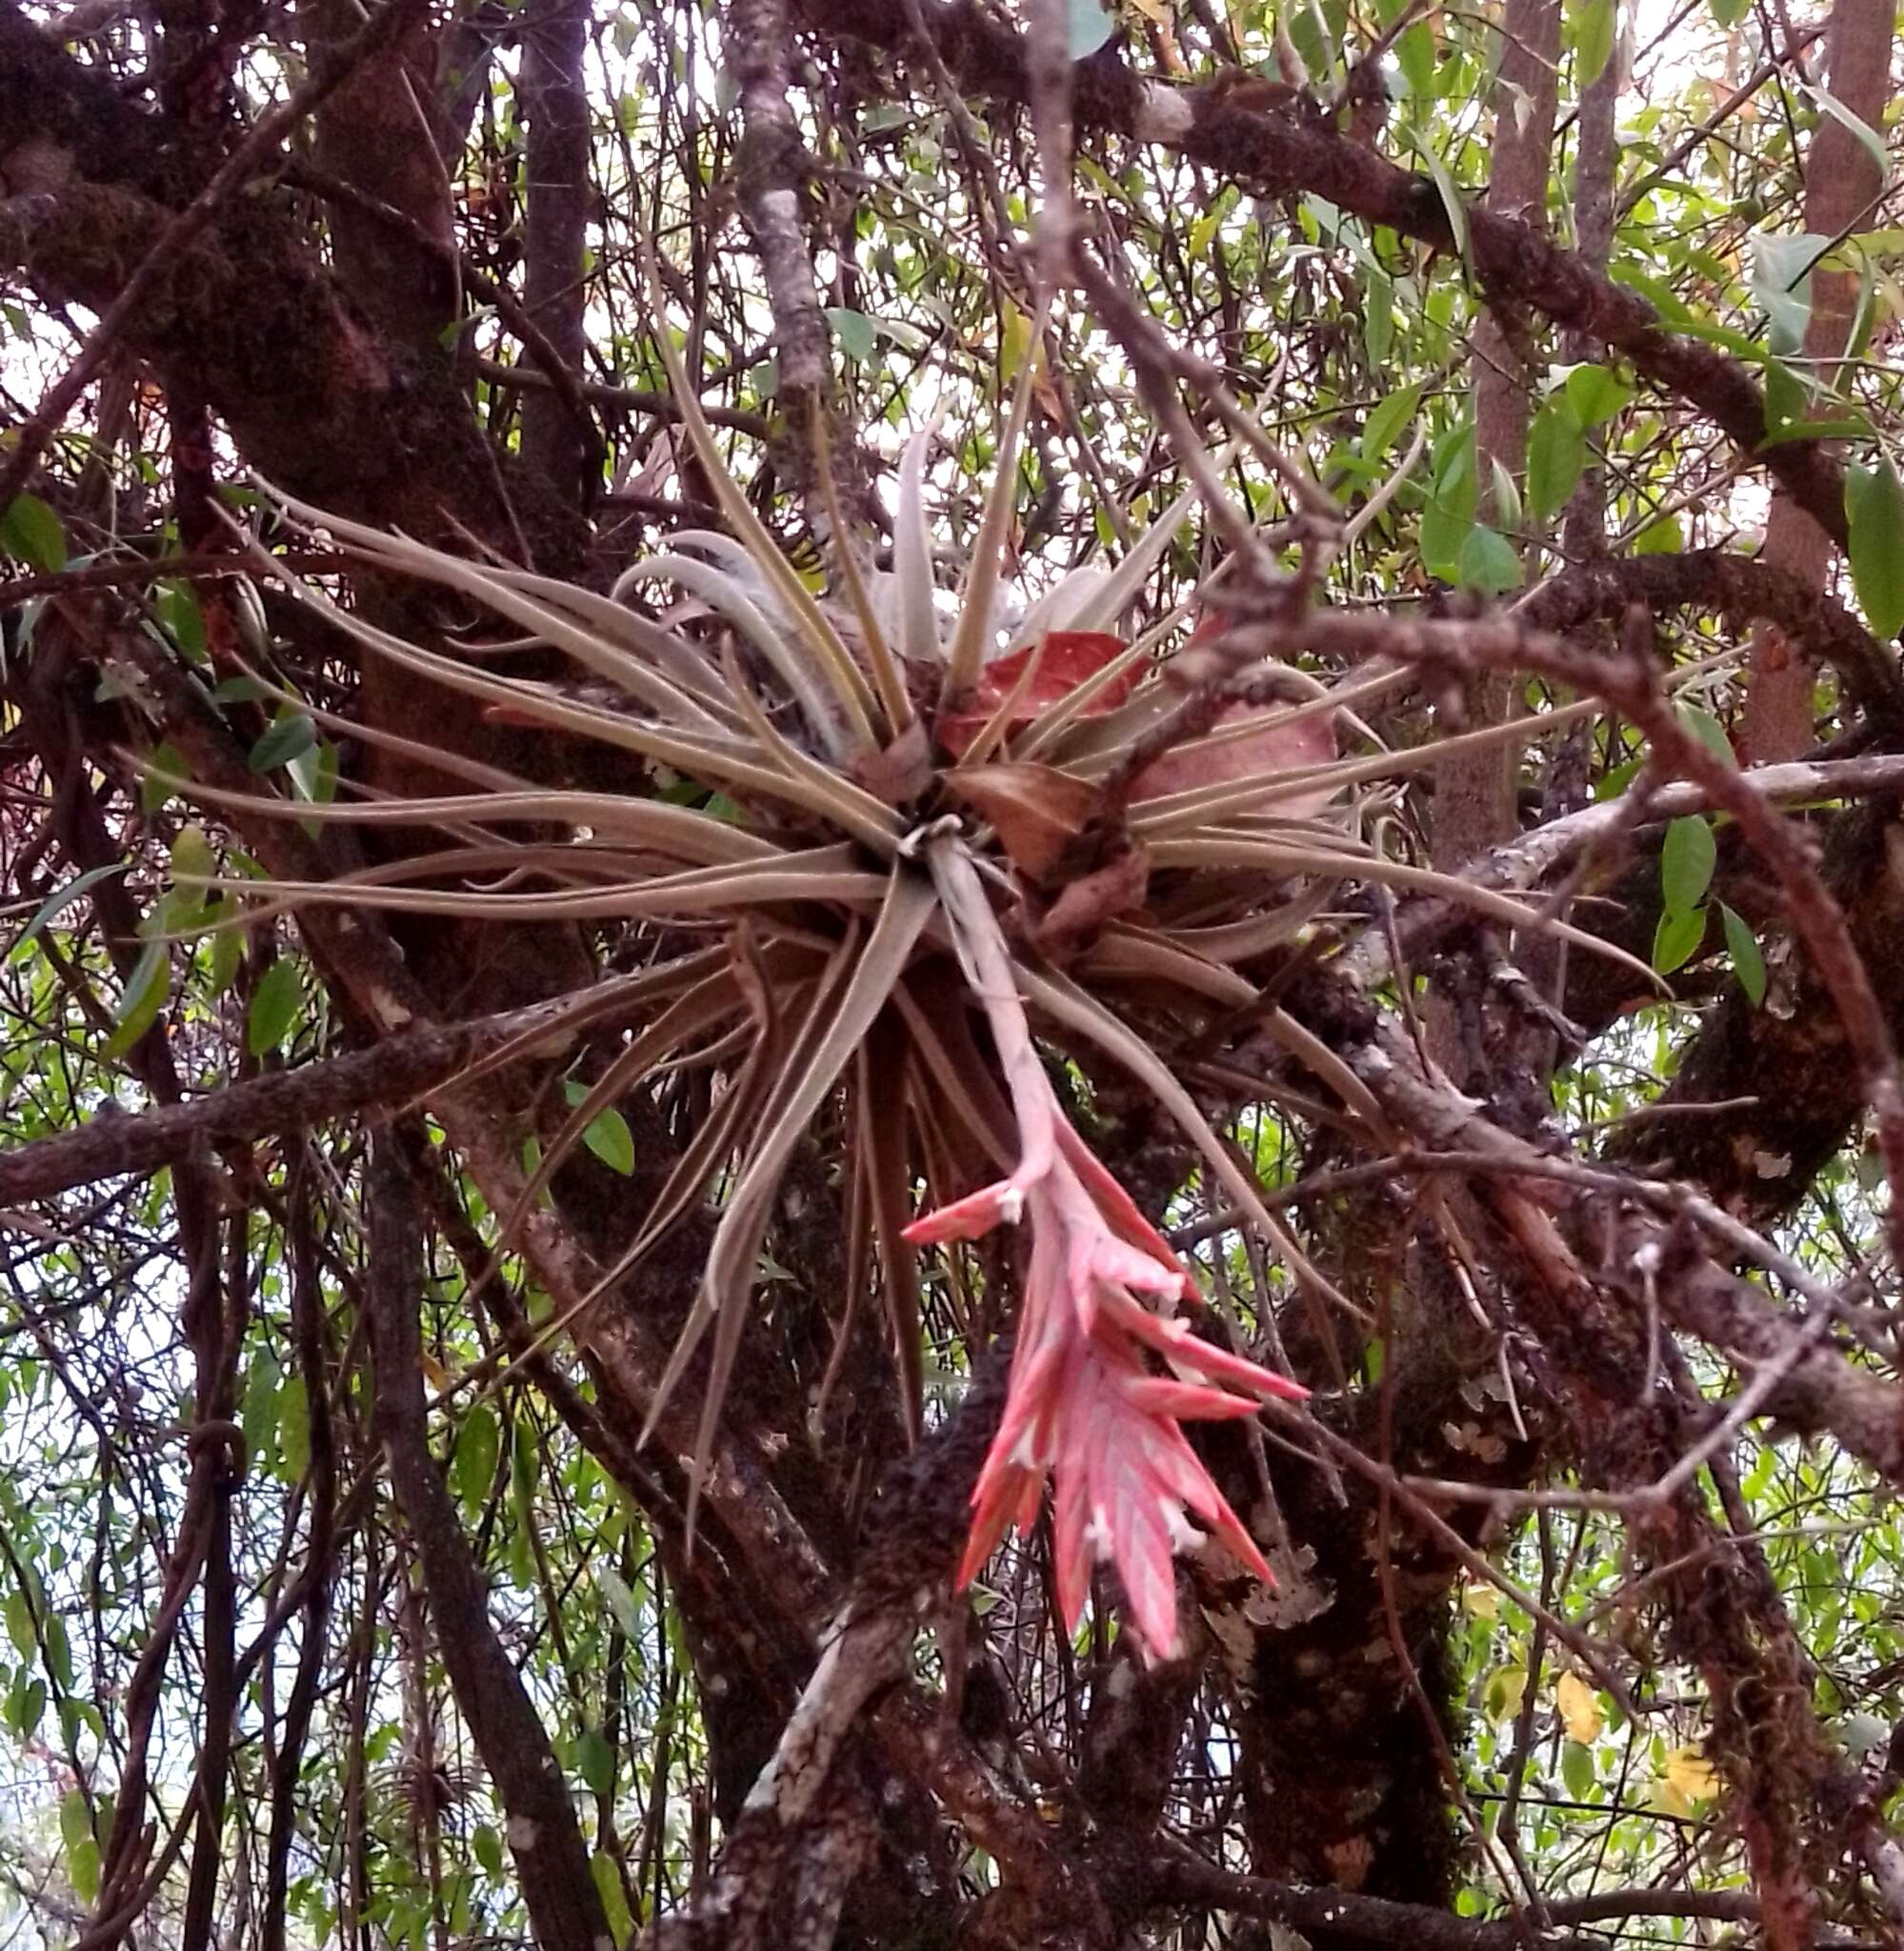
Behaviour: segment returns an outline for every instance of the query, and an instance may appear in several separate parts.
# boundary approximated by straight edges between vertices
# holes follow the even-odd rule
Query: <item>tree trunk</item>
[[[1815,653],[1768,622],[1760,626],[1754,642],[1741,744],[1747,763],[1770,763],[1800,756],[1814,746]],[[1807,232],[1834,242],[1868,224],[1883,190],[1883,171],[1864,142],[1837,117],[1820,111],[1807,154],[1805,221]],[[1890,94],[1895,15],[1888,0],[1834,0],[1828,38],[1827,86],[1834,98],[1874,131],[1882,130]],[[1837,360],[1846,353],[1858,298],[1859,279],[1854,271],[1816,267],[1810,272],[1811,307],[1802,351],[1818,387],[1834,385]],[[1818,589],[1825,587],[1833,543],[1814,519],[1780,490],[1774,490],[1761,557]]]

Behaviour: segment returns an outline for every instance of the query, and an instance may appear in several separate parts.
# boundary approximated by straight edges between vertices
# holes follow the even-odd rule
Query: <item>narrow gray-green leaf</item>
[[[127,982],[114,1017],[114,1026],[103,1052],[109,1057],[120,1056],[131,1049],[153,1024],[169,994],[170,963],[168,946],[164,941],[149,941]]]
[[[9,959],[21,961],[36,935],[70,905],[90,888],[109,876],[125,873],[130,862],[109,862],[86,871],[55,891],[35,912],[12,945]]]

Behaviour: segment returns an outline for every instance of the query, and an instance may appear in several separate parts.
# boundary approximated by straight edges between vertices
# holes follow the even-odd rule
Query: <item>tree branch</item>
[[[1079,65],[1075,107],[1078,129],[1171,148],[1265,196],[1311,192],[1357,216],[1452,253],[1457,247],[1439,191],[1430,179],[1399,169],[1296,106],[1261,111],[1240,105],[1214,85],[1181,88],[1136,75],[1112,47]],[[1699,408],[1744,454],[1757,456],[1768,427],[1762,392],[1739,360],[1672,329],[1638,292],[1598,274],[1529,225],[1470,205],[1467,212],[1472,260],[1491,302],[1540,314],[1625,356],[1657,389]],[[922,0],[922,18],[946,68],[968,92],[1019,105],[1030,99],[1025,37],[973,0]],[[1768,470],[1840,546],[1846,537],[1842,468],[1822,442],[1784,441],[1760,456]],[[904,58],[912,30],[907,15],[883,0],[798,0],[798,25],[829,41],[848,36]]]

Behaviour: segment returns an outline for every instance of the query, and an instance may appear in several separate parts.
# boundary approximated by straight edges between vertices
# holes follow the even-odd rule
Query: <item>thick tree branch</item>
[[[420,1559],[439,1648],[461,1712],[507,1815],[506,1832],[538,1941],[547,1951],[594,1951],[611,1939],[565,1780],[544,1727],[489,1617],[486,1587],[428,1441],[419,1317],[424,1277],[423,1237],[414,1190],[398,1137],[387,1129],[373,1138],[367,1194],[369,1232],[369,1310],[376,1379],[376,1428],[385,1447],[391,1485]]]
[[[591,13],[587,0],[558,0],[556,5],[535,7],[524,19],[520,99],[528,123],[523,311],[540,331],[547,352],[545,367],[558,389],[551,394],[530,392],[523,405],[522,438],[524,456],[551,481],[563,496],[584,506],[599,484],[600,452],[586,415],[572,411],[573,389],[581,379],[586,347],[584,262],[590,190],[590,116],[582,71]]]
[[[86,1123],[0,1154],[0,1206],[17,1206],[104,1178],[144,1174],[269,1136],[301,1132],[336,1117],[413,1099],[519,1036],[558,1032],[575,998],[565,997],[516,1011],[450,1025],[425,1023],[386,1035],[371,1048],[243,1081],[184,1103],[167,1103],[138,1114],[96,1116]]]

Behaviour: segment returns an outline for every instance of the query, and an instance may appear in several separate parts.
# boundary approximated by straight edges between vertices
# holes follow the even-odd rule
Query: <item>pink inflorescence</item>
[[[980,1570],[1011,1525],[1026,1535],[1035,1521],[1046,1474],[1056,1480],[1053,1531],[1057,1598],[1068,1630],[1080,1617],[1094,1557],[1108,1558],[1118,1572],[1132,1621],[1152,1657],[1169,1657],[1177,1640],[1173,1552],[1196,1537],[1185,1515],[1193,1511],[1258,1579],[1271,1580],[1271,1568],[1187,1441],[1181,1421],[1248,1417],[1265,1397],[1304,1398],[1302,1386],[1193,1336],[1186,1321],[1156,1311],[1143,1297],[1154,1297],[1166,1309],[1195,1291],[1182,1264],[1066,1119],[1046,1078],[1020,1069],[1012,1079],[1025,1154],[1012,1176],[916,1220],[905,1236],[914,1243],[973,1238],[1022,1217],[1032,1227],[1032,1247],[1006,1409],[973,1493],[974,1519],[957,1581],[962,1588]],[[1152,1356],[1162,1356],[1173,1374],[1156,1374]]]

